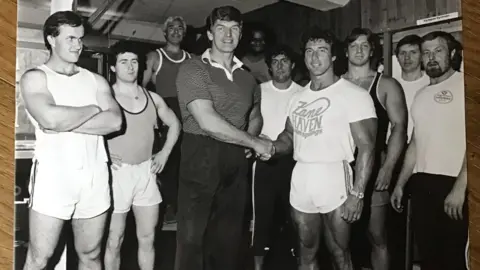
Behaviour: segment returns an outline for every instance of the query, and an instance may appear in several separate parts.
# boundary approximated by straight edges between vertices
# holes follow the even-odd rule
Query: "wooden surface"
[[[13,228],[14,172],[14,129],[15,107],[15,56],[17,9],[16,0],[0,0],[0,23],[1,27],[0,36],[0,121],[0,269],[12,269],[13,259]],[[463,7],[463,36],[465,51],[465,73],[467,97],[466,103],[467,113],[467,134],[469,158],[468,162],[470,221],[471,270],[480,270],[480,108],[478,104],[480,100],[480,0],[463,0]]]
[[[408,27],[415,26],[417,20],[455,12],[458,12],[461,16],[461,0],[384,0],[361,0],[362,27],[370,28],[373,32],[378,33],[390,30],[396,30]]]

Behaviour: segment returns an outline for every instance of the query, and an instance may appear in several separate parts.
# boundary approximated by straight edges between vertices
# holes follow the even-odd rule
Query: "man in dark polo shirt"
[[[214,269],[223,270],[236,269],[238,252],[241,244],[242,228],[247,195],[248,162],[245,153],[246,149],[251,149],[260,155],[274,155],[274,149],[271,141],[257,137],[262,127],[262,118],[260,112],[260,92],[253,76],[242,68],[242,63],[233,55],[241,35],[242,25],[241,14],[235,7],[223,6],[213,10],[209,18],[207,34],[213,45],[200,56],[186,61],[180,68],[177,80],[178,94],[182,118],[184,135],[182,143],[180,168],[177,222],[177,245],[175,270],[193,270]]]

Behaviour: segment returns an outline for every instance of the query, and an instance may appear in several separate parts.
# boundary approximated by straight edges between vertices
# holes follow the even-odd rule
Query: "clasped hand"
[[[262,134],[255,138],[255,144],[253,148],[251,151],[251,149],[247,149],[246,151],[247,157],[248,158],[252,156],[252,150],[255,152],[255,156],[260,159],[260,160],[265,161],[269,160],[275,153],[275,148],[273,142],[268,136]]]

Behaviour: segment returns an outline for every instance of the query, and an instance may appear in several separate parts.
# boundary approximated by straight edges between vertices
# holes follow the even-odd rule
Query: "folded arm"
[[[45,73],[42,70],[34,69],[26,72],[21,78],[20,83],[21,94],[25,103],[25,107],[28,112],[36,121],[42,129],[58,132],[68,132],[80,126],[99,113],[101,110],[97,105],[90,105],[78,107],[56,105],[53,97],[47,87],[47,82]]]
[[[157,115],[168,128],[167,137],[164,145],[161,151],[166,151],[166,153],[170,154],[173,148],[177,142],[181,129],[181,124],[179,120],[176,116],[174,112],[170,109],[162,98],[158,94],[154,93],[150,93],[157,109]]]
[[[114,132],[120,130],[122,123],[122,117],[120,108],[118,104],[114,98],[112,94],[111,89],[108,83],[104,78],[97,74],[94,74],[97,84],[98,88],[97,93],[97,101],[102,111],[83,124],[77,128],[73,130],[73,132],[80,133],[96,135],[107,135]]]
[[[352,135],[354,142],[358,149],[358,153],[355,170],[355,178],[353,190],[357,192],[364,192],[368,181],[370,179],[374,163],[375,153],[375,144],[377,128],[377,118],[372,118],[368,119],[362,120],[350,123],[350,127]]]
[[[220,115],[216,111],[211,100],[197,99],[188,104],[187,108],[193,116],[200,126],[201,129],[216,139],[225,142],[243,146],[247,148],[255,148],[256,140],[255,136],[254,136],[249,133],[239,129],[229,123]]]

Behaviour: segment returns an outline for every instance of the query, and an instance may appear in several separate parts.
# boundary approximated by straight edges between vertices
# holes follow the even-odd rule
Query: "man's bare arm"
[[[285,127],[283,131],[278,136],[276,141],[274,141],[275,151],[276,155],[285,155],[291,153],[293,150],[293,127],[291,123],[289,116],[286,121]]]
[[[413,173],[416,163],[416,152],[415,131],[413,131],[410,142],[407,148],[401,171],[400,172],[396,186],[396,188],[400,188],[403,190],[406,184]]]
[[[94,74],[97,82],[98,87],[97,94],[97,101],[102,111],[83,124],[77,128],[73,130],[73,132],[80,133],[96,135],[106,135],[120,130],[122,123],[122,117],[120,108],[118,104],[112,95],[111,89],[108,83],[104,78],[97,74]]]
[[[391,125],[391,135],[388,141],[386,157],[381,168],[392,172],[405,148],[407,137],[408,112],[404,93],[402,87],[395,79],[384,77],[382,77],[382,84],[380,85],[386,92],[386,103],[385,105]]]
[[[453,189],[463,193],[466,192],[467,186],[467,159],[466,154],[465,154],[461,170],[455,182]]]
[[[216,139],[228,143],[230,143],[254,149],[257,145],[258,139],[249,133],[239,129],[229,123],[215,111],[211,100],[198,99],[191,102],[187,105],[187,108],[199,124],[200,128]]]
[[[177,142],[181,129],[181,124],[179,120],[176,116],[174,112],[169,108],[165,102],[160,96],[155,93],[150,93],[157,109],[157,114],[164,124],[168,126],[168,131],[166,136],[167,136],[165,143],[161,151],[166,151],[166,153],[170,154],[173,148]]]
[[[254,136],[258,136],[261,132],[263,125],[263,118],[261,112],[260,103],[256,103],[252,109],[249,116],[248,130],[248,133]]]
[[[41,128],[58,132],[68,132],[78,127],[102,111],[97,105],[89,105],[80,107],[64,106],[57,105],[47,87],[46,76],[42,70],[34,69],[26,72],[21,78],[20,83],[21,94],[24,101],[26,109],[31,116],[37,121]]]
[[[370,179],[374,163],[375,153],[375,146],[377,127],[377,118],[371,118],[356,122],[350,123],[350,127],[353,139],[358,149],[358,153],[355,170],[355,180],[353,190],[357,192],[364,192],[368,181]]]
[[[158,57],[158,53],[155,51],[151,51],[153,52],[149,52],[146,57],[146,68],[143,75],[142,84],[142,85],[145,89],[146,87],[150,81],[154,81],[152,79],[152,77],[154,73],[154,68],[156,60]]]

